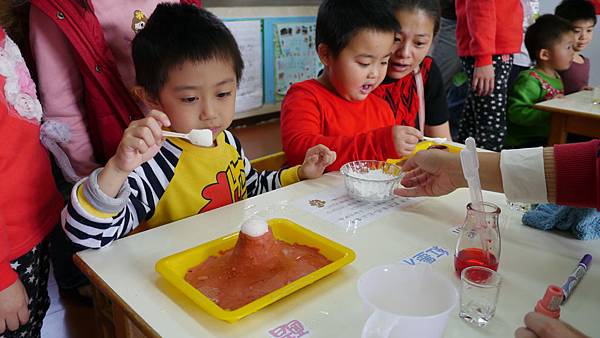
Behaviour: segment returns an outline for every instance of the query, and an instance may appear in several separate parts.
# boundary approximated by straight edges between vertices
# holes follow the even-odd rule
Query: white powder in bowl
[[[360,160],[347,163],[340,168],[340,172],[344,175],[346,188],[351,197],[365,201],[384,201],[393,198],[393,190],[402,176],[400,167],[382,161],[366,160]]]
[[[385,172],[381,169],[377,169],[375,170],[371,170],[364,172],[349,171],[348,176],[359,179],[370,180],[380,181],[384,181],[392,179],[394,179],[394,176],[390,174]]]

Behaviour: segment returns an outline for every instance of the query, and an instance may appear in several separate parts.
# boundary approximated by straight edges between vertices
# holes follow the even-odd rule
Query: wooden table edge
[[[91,283],[118,306],[122,309],[125,314],[137,327],[144,334],[148,337],[153,337],[160,338],[161,336],[139,315],[101,278],[95,273],[79,255],[75,254],[73,260],[75,264],[89,279]]]
[[[551,113],[558,113],[562,114],[575,116],[587,118],[594,118],[596,117],[589,115],[595,113],[586,112],[582,112],[564,109],[563,108],[551,107],[543,105],[543,103],[538,103],[533,106],[533,108],[543,111]],[[597,118],[600,119],[600,113]]]

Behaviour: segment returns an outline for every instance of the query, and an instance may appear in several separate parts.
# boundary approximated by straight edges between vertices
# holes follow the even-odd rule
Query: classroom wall
[[[590,76],[590,85],[600,85],[600,25],[597,25],[594,34],[594,38],[591,44],[587,48],[584,52],[584,55],[591,58],[591,62],[592,66]],[[560,0],[541,0],[540,3],[540,12],[543,14],[550,13],[554,13],[554,9],[560,2]]]

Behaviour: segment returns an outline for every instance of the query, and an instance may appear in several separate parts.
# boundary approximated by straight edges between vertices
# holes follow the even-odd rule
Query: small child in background
[[[564,85],[564,90],[566,95],[582,90],[589,90],[589,78],[591,65],[589,58],[583,56],[581,53],[592,41],[594,28],[597,22],[595,8],[591,1],[585,0],[564,0],[555,8],[555,14],[571,23],[572,28],[575,33],[574,54],[573,61],[569,69],[559,71]]]
[[[538,18],[535,23],[528,28],[525,37],[525,43],[530,56],[535,63],[534,68],[520,73],[510,93],[508,101],[508,133],[505,145],[511,148],[532,147],[546,145],[550,127],[550,113],[537,110],[532,107],[536,103],[564,95],[562,82],[558,72],[569,68],[573,58],[574,34],[569,23],[565,20],[549,13]]]
[[[36,89],[18,47],[6,34],[2,27],[4,16],[0,20],[0,134],[2,138],[0,149],[0,185],[1,189],[0,198],[0,337],[10,338],[23,337],[39,337],[44,317],[50,303],[47,288],[49,265],[47,236],[58,224],[63,203],[52,176],[49,155],[40,142],[40,124],[42,116],[42,109],[36,94]]]
[[[411,154],[423,133],[412,127],[395,125],[394,113],[383,99],[372,95],[372,91],[380,85],[386,75],[388,63],[394,47],[394,34],[400,29],[388,0],[326,0],[321,3],[317,17],[316,34],[317,52],[325,70],[318,78],[297,83],[291,86],[282,102],[281,117],[281,133],[283,149],[290,165],[302,163],[305,151],[316,144],[323,144],[337,153],[337,160],[327,170],[337,170],[347,162],[357,160],[384,160]]]
[[[152,111],[143,119],[132,122],[126,130],[114,156],[110,158],[105,167],[97,169],[74,186],[68,207],[64,211],[63,225],[70,239],[76,244],[90,248],[100,248],[128,234],[144,221],[150,227],[158,226],[216,208],[305,179],[320,177],[326,166],[333,162],[336,155],[320,144],[309,149],[301,166],[276,171],[259,173],[250,166],[239,141],[227,130],[233,119],[237,86],[242,75],[243,63],[240,52],[233,36],[223,23],[211,13],[191,5],[165,4],[158,5],[143,29],[139,31],[131,45],[138,86],[134,88],[136,94]],[[213,147],[200,147],[178,138],[162,138],[162,127],[167,127],[176,132],[187,133],[194,129],[211,129],[213,137]]]

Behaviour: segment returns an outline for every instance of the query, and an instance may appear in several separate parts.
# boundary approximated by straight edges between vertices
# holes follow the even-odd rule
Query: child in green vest
[[[558,97],[564,96],[563,85],[558,72],[570,68],[573,56],[574,34],[568,22],[556,16],[548,14],[542,16],[532,25],[528,28],[525,38],[525,44],[531,58],[535,63],[534,68],[521,72],[509,94],[507,119],[508,123],[508,134],[504,144],[510,148],[516,148],[540,146],[546,145],[550,128],[550,114],[533,108],[536,103]]]

